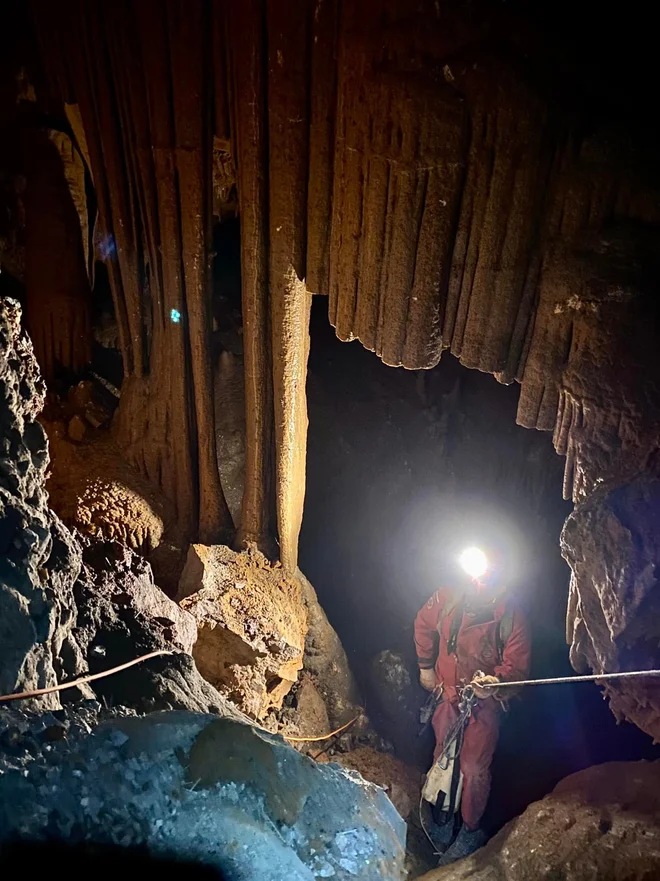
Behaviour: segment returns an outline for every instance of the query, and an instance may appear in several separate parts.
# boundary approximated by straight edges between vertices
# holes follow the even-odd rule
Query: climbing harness
[[[443,742],[442,751],[427,775],[420,801],[419,812],[420,824],[426,836],[435,849],[437,846],[425,825],[423,805],[425,801],[436,805],[442,791],[444,798],[441,809],[449,818],[447,822],[451,822],[455,815],[458,800],[461,794],[462,782],[459,759],[461,753],[465,731],[478,701],[473,685],[471,683],[461,688],[458,709],[458,717],[447,733]],[[448,775],[444,772],[449,772],[450,780],[447,793],[437,784]]]

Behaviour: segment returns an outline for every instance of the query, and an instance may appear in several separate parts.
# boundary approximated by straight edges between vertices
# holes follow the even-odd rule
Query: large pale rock
[[[600,488],[578,506],[566,522],[561,539],[562,551],[572,570],[567,624],[572,663],[578,671],[610,672],[651,669],[660,667],[660,593],[657,574],[660,570],[660,479],[652,472],[646,472],[619,486]],[[660,741],[660,682],[656,679],[637,679],[606,684],[611,708],[617,717],[628,719]]]
[[[32,841],[63,840],[70,844],[111,844],[142,848],[154,855],[193,860],[220,870],[229,881],[312,881],[321,877],[340,881],[397,881],[402,878],[406,826],[382,791],[335,766],[318,765],[275,738],[239,723],[199,714],[177,712],[117,720],[99,726],[92,735],[58,743],[56,747],[0,757],[0,842],[28,836]]]
[[[646,763],[615,762],[596,766],[567,777],[544,799],[531,805],[520,817],[510,823],[482,849],[472,856],[444,869],[436,869],[423,876],[423,881],[564,881],[648,881],[660,877],[660,762]]]
[[[193,615],[198,625],[198,639],[192,654],[202,675],[252,718],[263,718],[270,708],[279,707],[302,669],[307,619],[299,582],[290,576],[278,565],[273,565],[254,547],[240,554],[222,545],[211,546],[191,545],[180,582],[178,595],[182,608]]]

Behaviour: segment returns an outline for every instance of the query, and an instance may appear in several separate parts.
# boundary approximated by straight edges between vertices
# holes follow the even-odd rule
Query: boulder
[[[301,571],[297,569],[296,576],[301,585],[303,602],[307,611],[308,628],[305,643],[304,668],[311,676],[325,703],[331,728],[339,727],[362,713],[359,691],[342,644],[336,632],[330,624],[313,587]]]
[[[262,881],[311,881],[320,877],[338,881],[397,881],[402,878],[406,827],[382,791],[336,766],[318,765],[274,737],[242,724],[201,714],[178,712],[113,720],[99,726],[92,735],[61,740],[53,750],[40,749],[2,759],[0,779],[0,842],[26,838],[33,842],[62,840],[71,845],[116,845],[139,848],[151,854],[200,862],[221,871],[227,879],[258,879]]]
[[[429,872],[423,876],[424,881],[535,881],[541,879],[571,881],[646,881],[660,877],[660,762],[644,763],[614,762],[592,767],[565,778],[550,795],[530,806],[520,817],[508,824],[483,848],[472,856],[451,866]]]
[[[178,598],[183,609],[191,613],[197,623],[198,638],[192,652],[201,675],[253,719],[262,719],[271,708],[279,708],[302,668],[307,619],[299,582],[290,576],[277,564],[272,564],[254,547],[239,553],[221,545],[209,546],[194,544],[190,548],[179,586]]]
[[[129,661],[143,654],[162,649],[174,652],[171,656],[156,657],[128,670],[96,681],[93,692],[109,706],[126,706],[142,712],[171,709],[212,712],[238,719],[246,718],[227,702],[198,672],[190,653],[197,635],[197,627],[194,618],[171,600],[154,584],[150,567],[143,558],[119,543],[99,542],[81,536],[83,567],[74,589],[77,614],[75,624],[61,651],[62,678],[69,679],[102,671]],[[79,696],[75,688],[63,693],[63,699],[75,699]]]

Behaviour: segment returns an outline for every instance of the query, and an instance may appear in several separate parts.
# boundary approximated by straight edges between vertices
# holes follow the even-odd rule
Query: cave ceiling
[[[277,537],[282,564],[294,570],[304,497],[307,418],[305,392],[311,296],[327,296],[329,318],[341,340],[359,340],[390,366],[431,369],[448,350],[465,365],[521,385],[518,422],[554,433],[555,448],[566,457],[565,495],[579,504],[654,467],[659,415],[655,296],[660,194],[655,147],[647,122],[650,62],[642,69],[648,37],[628,20],[571,16],[569,4],[500,3],[385,0],[240,0],[123,0],[115,3],[33,0],[30,7],[40,50],[36,89],[47,105],[60,107],[92,183],[118,326],[125,376],[114,432],[123,451],[168,496],[187,535],[206,542],[232,540],[232,523],[218,475],[213,424],[209,289],[213,220],[236,196],[240,225],[246,409],[246,484],[237,544]],[[82,316],[89,293],[83,246],[58,273],[26,274],[28,314],[47,301]],[[84,357],[86,324],[80,320],[49,323],[52,351],[75,360]]]

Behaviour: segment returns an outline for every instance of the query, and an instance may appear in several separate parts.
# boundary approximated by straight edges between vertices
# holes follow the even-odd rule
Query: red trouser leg
[[[460,767],[464,777],[461,804],[461,814],[467,828],[476,829],[485,809],[489,794],[491,779],[490,768],[499,733],[499,705],[492,698],[478,703],[468,723],[464,736],[460,759]],[[458,708],[456,704],[444,702],[437,707],[433,717],[432,724],[436,740],[434,760],[439,757],[447,733],[458,717]]]

